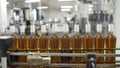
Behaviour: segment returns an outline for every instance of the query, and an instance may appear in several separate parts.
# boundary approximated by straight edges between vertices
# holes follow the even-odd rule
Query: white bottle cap
[[[15,33],[15,26],[10,26],[10,31],[11,33]]]
[[[41,33],[46,33],[47,32],[46,27],[46,25],[41,25]]]
[[[86,33],[89,32],[91,32],[91,25],[90,24],[86,24]]]
[[[75,23],[74,28],[74,32],[79,33],[79,25],[76,25]]]
[[[20,27],[20,33],[25,33],[25,26],[23,25],[21,26]]]
[[[31,33],[35,33],[35,25],[34,24],[30,26],[30,31]]]
[[[97,32],[102,32],[102,24],[97,24]]]
[[[56,24],[53,24],[52,27],[52,32],[55,33],[57,28]]]
[[[109,32],[113,32],[114,30],[114,25],[113,24],[109,24],[108,26],[108,30]]]
[[[68,24],[64,24],[64,28],[63,32],[66,33],[70,32],[69,31],[69,29]]]

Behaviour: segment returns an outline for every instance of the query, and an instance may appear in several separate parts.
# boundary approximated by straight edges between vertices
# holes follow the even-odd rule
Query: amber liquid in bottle
[[[64,34],[62,38],[61,36],[61,49],[64,50],[70,50],[70,37],[66,34]]]
[[[18,49],[18,42],[19,44],[18,40],[19,40],[17,36],[14,34],[12,34],[13,38],[13,43],[9,49],[11,51],[17,51]]]
[[[49,40],[50,44],[50,48],[51,52],[53,52],[56,53],[54,52],[59,53],[60,52],[59,49],[60,38],[55,34],[53,34],[50,38]],[[52,56],[51,58],[51,62],[54,63],[59,63],[60,61],[60,57],[58,56]]]
[[[48,51],[48,39],[49,41],[48,35],[47,37],[45,33],[43,33],[41,37],[39,39],[39,49],[42,51]]]
[[[18,51],[18,37],[14,34],[12,34],[13,38],[13,43],[9,49],[9,51]],[[18,61],[17,60],[15,60],[19,58],[16,56],[9,56],[11,57],[11,61],[14,62]]]
[[[104,38],[101,33],[98,32],[94,39],[94,44],[95,52],[97,53],[104,54],[104,49],[103,51],[104,47]],[[104,63],[104,57],[96,57],[96,62],[99,63]]]
[[[28,38],[28,37],[23,34],[21,34],[19,38],[19,46],[18,47],[19,51],[26,51],[28,48],[29,43]]]
[[[21,34],[19,38],[19,48],[18,46],[19,51],[24,52],[26,52],[28,49],[29,42],[28,37],[23,34]],[[19,62],[26,62],[27,56],[19,56],[18,59]]]
[[[71,53],[70,48],[71,48],[70,45],[70,36],[69,38],[68,34],[64,34],[61,38],[60,40],[61,42],[61,52],[64,53]],[[72,60],[72,58],[70,57],[61,57],[61,62],[64,63],[70,63]]]
[[[82,36],[81,38],[79,34],[76,34],[71,38],[72,46],[73,53],[81,53],[82,49],[81,51],[82,45]],[[72,62],[75,63],[81,63],[82,61],[82,57],[77,57],[73,56],[72,58]]]
[[[116,38],[113,34],[112,32],[110,33],[109,33],[107,37],[105,39],[105,43],[107,50],[106,49],[106,54],[115,54],[115,50],[114,50],[116,47]],[[105,60],[106,63],[115,63],[115,57],[106,57]]]
[[[92,51],[93,47],[93,38],[90,34],[90,33],[87,32],[85,36],[83,38],[83,51],[84,53],[93,52],[93,49]],[[83,62],[86,62],[86,56],[84,56]]]
[[[29,44],[28,49],[31,51],[37,51],[38,50],[37,47],[37,38],[35,34],[31,34],[31,36],[29,38]]]

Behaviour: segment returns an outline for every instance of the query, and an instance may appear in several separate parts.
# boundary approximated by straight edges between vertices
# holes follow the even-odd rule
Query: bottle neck
[[[9,34],[12,36],[15,34],[12,32]]]
[[[51,34],[54,35],[56,35],[56,33]]]
[[[97,32],[97,35],[101,35],[101,32]]]
[[[41,33],[42,36],[46,35],[46,33]]]
[[[113,32],[110,32],[107,34],[112,35],[113,35]]]
[[[90,35],[90,32],[86,32],[86,35]]]
[[[25,33],[23,32],[21,32],[20,35],[25,35]]]
[[[35,32],[31,32],[31,35],[35,35]]]
[[[68,35],[68,33],[64,33],[64,36]]]
[[[74,35],[79,36],[79,33],[75,33]]]

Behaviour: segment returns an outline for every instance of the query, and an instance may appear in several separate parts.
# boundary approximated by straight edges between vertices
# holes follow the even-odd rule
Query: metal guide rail
[[[39,55],[44,56],[80,56],[78,57],[82,56],[86,56],[87,52],[86,54],[84,53],[39,53]],[[11,55],[15,55],[13,56],[17,55],[15,56],[20,55],[26,55],[26,56],[30,54],[36,54],[36,52],[8,52],[10,56]],[[96,56],[105,57],[103,56],[116,57],[120,57],[120,54],[96,54]]]
[[[54,56],[64,56],[62,57],[66,56],[73,57],[71,56],[82,57],[87,55],[87,53],[49,53],[35,52],[12,52],[8,51],[7,54],[8,52],[9,56],[27,56],[31,54],[33,54],[33,55],[37,53],[39,55],[42,57],[43,56],[49,56],[47,57]],[[86,65],[86,63],[50,63],[48,64],[43,65],[45,64],[41,65],[44,66],[54,66],[67,67],[75,67],[73,66],[77,67],[81,67],[79,66],[85,67]],[[105,64],[107,63],[101,64],[96,64],[96,67],[102,66],[103,67],[112,67],[110,66],[116,67],[120,67],[120,65],[119,61],[115,61],[118,63],[112,64]],[[105,57],[107,56],[112,57],[120,57],[120,54],[98,54],[94,53],[96,56]],[[23,65],[27,66],[29,65],[25,62],[11,62],[9,58],[9,62],[13,65]]]

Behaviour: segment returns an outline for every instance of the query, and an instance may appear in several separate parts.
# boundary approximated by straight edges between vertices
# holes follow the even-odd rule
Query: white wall
[[[115,29],[115,34],[117,38],[117,42],[116,47],[119,48],[120,48],[120,0],[116,0],[115,4],[116,2],[115,7],[115,13],[114,17]],[[120,54],[120,51],[116,51],[117,54]],[[119,59],[120,61],[120,58],[117,58],[117,61]]]

